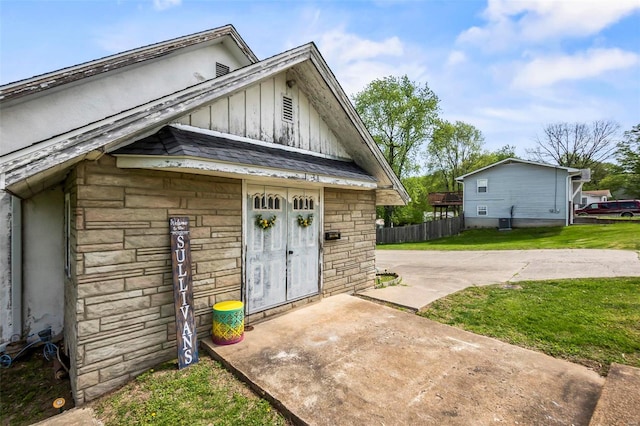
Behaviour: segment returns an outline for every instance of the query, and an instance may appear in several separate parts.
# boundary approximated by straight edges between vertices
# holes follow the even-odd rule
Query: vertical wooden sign
[[[183,368],[198,362],[198,350],[193,302],[193,292],[189,227],[189,217],[172,217],[169,219],[170,231],[173,280],[176,326],[178,359],[179,369]]]

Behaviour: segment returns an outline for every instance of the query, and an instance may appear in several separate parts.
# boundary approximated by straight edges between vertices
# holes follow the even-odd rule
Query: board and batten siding
[[[262,141],[274,143],[346,159],[351,159],[335,134],[321,118],[305,93],[295,83],[288,87],[286,73],[281,73],[272,78],[267,79],[184,116],[177,120],[179,123]],[[283,95],[292,98],[293,122],[283,120]]]
[[[564,224],[567,213],[567,170],[519,163],[509,163],[490,168],[464,178],[464,206],[466,227],[498,226],[498,218],[509,218],[511,214],[511,207],[514,206],[513,214],[514,226],[525,226],[529,224]],[[477,182],[482,179],[487,179],[487,192],[478,192]],[[478,206],[487,206],[487,216],[478,216]]]

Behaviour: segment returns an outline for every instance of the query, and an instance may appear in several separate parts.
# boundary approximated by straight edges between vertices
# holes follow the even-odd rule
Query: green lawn
[[[625,278],[573,279],[516,283],[523,288],[505,288],[501,285],[482,287],[471,287],[434,302],[421,315],[427,318],[458,327],[475,333],[493,337],[506,342],[544,352],[552,356],[562,358],[589,366],[604,375],[613,361],[640,368],[640,277]]]
[[[495,229],[478,229],[466,230],[459,235],[426,242],[378,245],[377,249],[400,250],[502,250],[555,249],[569,248],[582,249],[586,248],[640,250],[640,224],[636,223],[621,223],[601,225],[575,225],[567,227],[519,228],[508,231],[499,231]]]
[[[92,404],[99,418],[107,425],[133,424],[176,425],[285,425],[289,423],[264,400],[258,397],[219,364],[203,354],[200,359],[199,363],[178,371],[175,362],[168,362],[144,373],[117,391],[101,398]]]

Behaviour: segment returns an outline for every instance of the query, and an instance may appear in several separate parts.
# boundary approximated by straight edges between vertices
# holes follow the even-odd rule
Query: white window
[[[488,212],[488,209],[486,205],[478,205],[477,208],[477,215],[480,216],[487,216]]]
[[[486,179],[478,179],[477,182],[477,192],[480,193],[484,193],[488,192],[488,180]]]
[[[273,194],[253,194],[253,200],[254,210],[275,211],[281,211],[281,199],[279,195]]]
[[[293,210],[313,210],[314,208],[314,198],[310,196],[294,196],[293,199]]]

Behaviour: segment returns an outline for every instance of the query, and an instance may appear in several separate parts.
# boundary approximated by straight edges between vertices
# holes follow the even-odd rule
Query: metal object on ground
[[[213,316],[212,339],[214,343],[221,345],[228,345],[242,341],[244,337],[244,304],[240,301],[225,301],[217,303],[213,306]]]
[[[59,412],[62,413],[65,402],[66,402],[64,398],[60,397],[60,398],[55,399],[52,404],[53,408],[55,408],[59,409]]]

